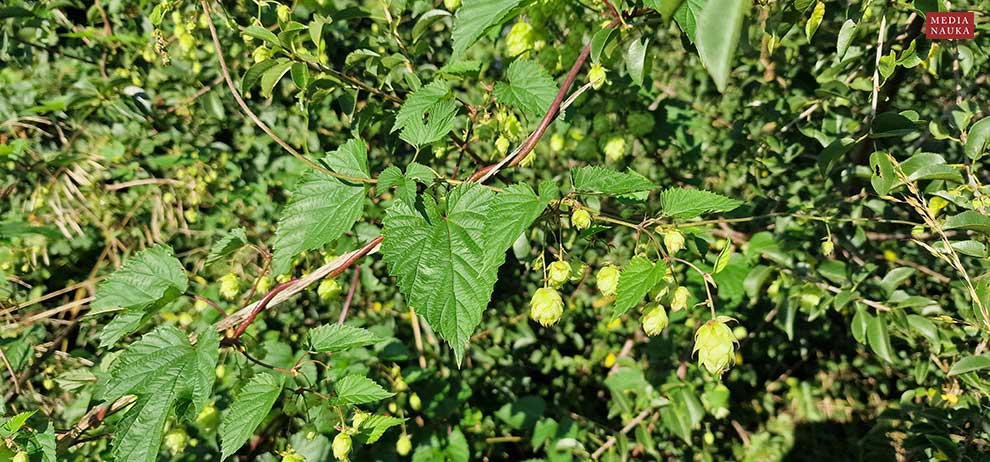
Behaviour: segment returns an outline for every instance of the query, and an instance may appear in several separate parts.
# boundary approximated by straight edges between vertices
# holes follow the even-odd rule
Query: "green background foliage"
[[[985,460],[989,451],[990,209],[986,156],[990,151],[990,27],[979,13],[974,40],[931,41],[923,33],[925,12],[947,10],[943,1],[856,2],[709,0],[317,0],[204,3],[189,1],[13,1],[0,6],[0,389],[0,460],[331,460],[347,451],[352,460],[466,461],[471,460]],[[547,328],[530,319],[530,310],[553,314],[558,298],[530,299],[543,286],[558,291],[563,314]],[[670,323],[655,337],[642,332],[641,315],[662,308]],[[566,260],[570,273],[551,281],[548,266]],[[598,271],[621,268],[613,292]],[[570,223],[575,210],[590,212],[590,227]],[[980,11],[982,3],[952,2],[953,11]],[[719,343],[726,333],[713,323],[728,320],[735,342]],[[712,371],[720,358],[732,367]]]

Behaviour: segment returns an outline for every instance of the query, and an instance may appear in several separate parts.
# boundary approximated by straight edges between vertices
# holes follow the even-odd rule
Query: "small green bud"
[[[337,297],[341,293],[341,288],[339,284],[336,280],[331,278],[332,279],[324,279],[320,284],[317,291],[319,298],[324,301],[329,301]]]
[[[456,10],[460,7],[461,3],[461,0],[444,0],[443,2],[445,7],[448,11],[452,12]]]
[[[411,439],[408,434],[402,433],[398,439],[396,445],[396,452],[399,456],[403,457],[408,455],[411,451],[412,447]]]
[[[551,137],[550,141],[550,145],[551,151],[556,152],[561,151],[564,147],[564,140],[563,136],[558,133],[554,133]]]
[[[290,11],[289,7],[285,5],[279,4],[277,8],[276,7],[277,16],[280,22],[287,22],[290,18],[291,11]]]
[[[599,291],[605,296],[612,296],[616,295],[620,271],[619,268],[613,265],[607,265],[599,270],[596,277],[596,285]]]
[[[606,143],[604,147],[605,158],[609,162],[618,162],[626,155],[626,142],[624,138],[620,137],[611,137]]]
[[[265,294],[271,289],[273,281],[271,277],[267,276],[263,276],[258,280],[256,288],[257,293]]]
[[[665,246],[670,255],[674,255],[684,248],[686,240],[683,234],[675,229],[664,232],[663,237],[664,246]]]
[[[556,260],[548,266],[548,280],[551,286],[556,287],[560,287],[570,279],[571,267],[568,262],[561,260]]]
[[[821,254],[826,257],[830,256],[833,252],[834,248],[834,243],[829,239],[828,239],[821,242],[820,249]]]
[[[690,295],[690,291],[686,287],[682,286],[678,286],[674,291],[671,297],[670,305],[671,311],[675,312],[686,308],[688,299]]]
[[[719,376],[732,365],[735,359],[734,351],[736,340],[731,330],[726,324],[731,318],[724,316],[720,316],[703,324],[695,334],[695,343],[693,351],[698,353],[699,363],[711,374]]]
[[[295,450],[291,448],[280,454],[282,455],[281,462],[305,462],[305,457],[299,453],[295,452]]]
[[[777,278],[769,285],[766,292],[769,297],[776,297],[779,293],[780,289],[782,285],[782,281],[781,278]]]
[[[422,403],[420,398],[417,393],[412,393],[409,398],[409,404],[411,409],[415,411],[419,411],[422,407]]]
[[[572,214],[571,219],[571,223],[576,229],[581,230],[588,229],[592,223],[592,219],[590,214],[587,210],[583,209],[576,209]]]
[[[371,415],[365,411],[356,410],[352,418],[352,426],[355,428],[359,428],[364,421]]]
[[[11,459],[11,462],[29,462],[29,458],[27,452],[21,451],[20,451],[16,453],[16,455]]]
[[[238,293],[240,288],[239,277],[234,273],[228,273],[221,277],[220,280],[221,285],[219,291],[222,297],[228,300],[234,299]]]
[[[252,54],[253,60],[256,64],[266,60],[272,56],[272,51],[264,46],[262,46],[255,49]]]
[[[799,300],[801,307],[807,310],[814,309],[820,304],[821,298],[819,294],[814,292],[803,292],[800,296]]]
[[[558,292],[554,289],[549,287],[545,287],[537,290],[533,296],[530,303],[530,317],[545,327],[550,326],[558,322],[563,312],[564,304],[562,299]]]
[[[649,308],[643,316],[641,322],[644,332],[649,336],[653,336],[657,335],[668,325],[669,321],[666,311],[662,305],[656,305],[655,307]]]
[[[709,431],[704,434],[703,438],[706,445],[710,445],[714,444],[715,440],[714,434]]]
[[[352,446],[352,441],[351,436],[344,432],[342,432],[337,434],[332,443],[332,451],[335,458],[341,461],[348,461]]]
[[[508,151],[510,144],[509,139],[504,136],[500,135],[495,141],[495,145],[497,152],[501,155],[505,155]]]
[[[173,455],[181,453],[185,449],[188,439],[186,432],[182,428],[171,430],[164,438],[164,445]]]
[[[210,433],[216,429],[217,429],[220,422],[220,415],[214,404],[207,404],[197,416],[195,420],[196,424],[205,432]]]
[[[588,81],[592,83],[592,87],[596,90],[600,89],[606,82],[606,77],[607,73],[605,69],[599,64],[594,64],[591,68],[588,74]]]

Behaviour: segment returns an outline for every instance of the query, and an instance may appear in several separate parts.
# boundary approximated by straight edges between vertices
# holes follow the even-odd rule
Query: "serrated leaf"
[[[727,0],[723,1],[708,1],[697,20],[697,49],[700,57],[720,92],[724,92],[727,86],[730,73],[732,69],[732,62],[742,31],[745,17],[751,4],[751,0]]]
[[[281,213],[273,242],[274,256],[272,266],[274,274],[283,274],[288,271],[291,259],[298,253],[319,248],[335,240],[352,228],[363,209],[365,185],[346,183],[317,171],[308,171],[293,190],[289,203]],[[327,156],[323,161],[332,168],[341,168],[340,174],[367,178],[366,152],[362,141],[352,140]]]
[[[740,206],[743,202],[710,191],[680,188],[669,188],[662,192],[660,197],[663,216],[684,219],[694,218],[707,213],[721,213],[730,211]]]
[[[312,350],[318,352],[332,352],[343,351],[352,348],[370,345],[382,341],[380,337],[365,329],[344,324],[335,324],[323,325],[309,331],[309,339]]]
[[[429,198],[424,198],[425,215],[401,200],[388,210],[384,223],[382,252],[389,269],[409,304],[417,308],[448,343],[454,351],[457,362],[461,361],[468,340],[478,324],[491,296],[498,269],[509,246],[542,212],[549,200],[543,196],[537,197],[527,185],[510,186],[497,195],[479,185],[465,184],[452,189],[446,198],[446,208],[439,206]]]
[[[946,230],[960,229],[972,231],[990,235],[990,217],[976,211],[969,210],[947,218],[942,228]]]
[[[125,336],[137,331],[140,327],[154,315],[157,310],[150,310],[146,313],[145,308],[139,308],[137,309],[130,309],[120,312],[108,323],[103,328],[100,333],[100,348],[107,348],[112,346]]]
[[[983,355],[976,355],[964,357],[955,363],[950,369],[947,375],[953,376],[975,371],[990,369],[990,355],[985,354]]]
[[[359,375],[349,375],[340,379],[334,383],[335,396],[330,401],[332,405],[362,404],[376,402],[395,395],[387,391],[374,381],[366,377]]]
[[[522,60],[516,60],[509,67],[507,73],[508,83],[500,82],[495,85],[494,94],[500,102],[520,109],[527,118],[534,119],[539,119],[546,113],[553,101],[558,91],[556,84],[547,72],[537,62]]]
[[[644,256],[636,256],[625,265],[620,273],[615,301],[612,314],[612,319],[617,318],[642,301],[648,292],[661,281],[666,270],[666,265],[661,261],[654,263]]]
[[[236,452],[248,439],[261,423],[270,411],[282,390],[282,381],[266,371],[254,376],[242,389],[223,416],[219,429],[222,453],[221,459],[225,459]]]
[[[97,286],[96,297],[91,306],[90,315],[98,314],[130,308],[141,308],[173,300],[188,289],[188,280],[184,269],[169,247],[156,245],[133,256],[120,268]]]
[[[448,83],[442,80],[438,80],[420,88],[408,96],[396,116],[391,132],[401,130],[399,137],[417,148],[437,141],[446,136],[454,127],[454,118],[457,112],[457,104],[452,95]]]
[[[455,427],[452,432],[448,435],[448,444],[445,450],[446,460],[450,462],[468,462],[470,458],[470,450],[466,438],[459,428]]]
[[[401,424],[408,419],[381,415],[372,415],[365,418],[360,425],[359,430],[365,438],[365,444],[371,444],[375,442],[390,428]]]
[[[14,415],[5,421],[0,429],[5,437],[8,437],[18,432],[30,417],[34,415],[37,411],[26,411]]]
[[[207,266],[211,265],[232,254],[244,246],[248,241],[245,229],[240,227],[227,231],[222,238],[213,245],[205,263]]]
[[[463,56],[464,52],[491,28],[504,23],[515,15],[517,7],[521,4],[523,0],[465,0],[455,14],[452,36],[453,44],[453,52],[450,61],[459,61]]]
[[[621,172],[610,168],[597,166],[586,166],[571,170],[575,189],[580,192],[616,195],[652,190],[657,187],[654,183],[645,177],[633,171]]]
[[[40,449],[42,462],[57,462],[56,453],[57,443],[54,428],[52,422],[48,422],[46,430],[35,434],[35,441]]]
[[[113,401],[127,394],[137,395],[135,403],[116,427],[113,443],[113,452],[117,460],[140,461],[156,461],[164,430],[165,421],[174,409],[176,400],[183,398],[191,399],[195,403],[191,413],[195,416],[211,395],[220,338],[211,329],[200,334],[200,344],[195,348],[190,344],[186,335],[174,327],[162,326],[144,336],[123,352],[112,364],[103,395],[104,400]]]

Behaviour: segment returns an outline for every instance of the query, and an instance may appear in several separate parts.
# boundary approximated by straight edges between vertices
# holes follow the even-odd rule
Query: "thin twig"
[[[361,266],[355,267],[354,274],[346,297],[338,320],[338,324],[343,324],[347,317],[356,289],[360,282]]]
[[[2,348],[0,348],[0,358],[4,363],[10,375],[10,379],[12,383],[15,395],[20,395],[21,391],[18,379],[12,366]]]
[[[624,435],[626,434],[638,425],[651,413],[652,409],[646,409],[631,420],[620,430],[619,434]],[[603,453],[616,444],[618,438],[614,435],[609,437],[605,443],[600,446],[597,450],[592,453],[591,458],[594,459],[598,459]]]

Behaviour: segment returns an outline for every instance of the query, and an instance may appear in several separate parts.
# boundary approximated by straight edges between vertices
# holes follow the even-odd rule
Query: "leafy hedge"
[[[0,460],[311,460],[823,460],[985,460],[989,451],[990,333],[990,191],[984,162],[990,152],[989,27],[979,13],[973,41],[927,40],[924,13],[949,9],[945,1],[859,2],[708,0],[425,0],[254,2],[14,2],[0,7],[0,315],[1,389]],[[977,2],[952,2],[953,11],[978,10]]]

